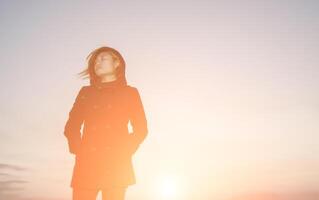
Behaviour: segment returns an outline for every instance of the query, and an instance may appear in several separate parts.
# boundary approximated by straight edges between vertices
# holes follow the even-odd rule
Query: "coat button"
[[[109,129],[111,127],[109,126],[111,125],[107,124],[106,123],[105,128]]]
[[[92,151],[96,151],[98,149],[95,147],[91,147],[90,151],[91,150]]]
[[[93,105],[93,109],[97,109],[99,107],[96,105],[97,104]]]
[[[105,110],[108,110],[112,108],[112,105],[110,104],[106,104],[108,105],[104,106]]]

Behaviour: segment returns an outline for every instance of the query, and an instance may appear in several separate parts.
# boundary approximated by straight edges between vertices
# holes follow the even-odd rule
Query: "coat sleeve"
[[[64,135],[67,139],[70,153],[75,154],[80,146],[81,140],[81,130],[82,124],[84,120],[83,103],[84,97],[84,87],[82,87],[78,93],[71,109],[69,112],[67,121],[66,122],[64,129]]]
[[[133,88],[132,93],[132,98],[130,104],[130,113],[129,118],[132,126],[133,132],[134,133],[130,134],[132,140],[131,140],[134,146],[136,150],[138,147],[143,141],[146,137],[148,133],[147,121],[144,109],[140,95],[137,89],[138,88],[132,87]]]

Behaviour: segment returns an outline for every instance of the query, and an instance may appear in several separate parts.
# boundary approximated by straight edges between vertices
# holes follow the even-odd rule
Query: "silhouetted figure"
[[[70,185],[73,189],[73,200],[95,200],[99,190],[101,190],[103,200],[124,200],[125,192],[128,186],[136,183],[133,165],[132,164],[132,157],[147,135],[148,131],[147,122],[142,103],[139,93],[136,87],[127,85],[125,74],[125,61],[118,51],[110,47],[102,47],[91,52],[87,58],[89,58],[87,69],[79,73],[86,75],[90,78],[90,84],[81,88],[69,113],[68,119],[65,125],[64,132],[68,142],[70,152],[75,155],[75,164],[73,170],[72,180]],[[129,121],[131,122],[133,133],[129,133],[128,126]],[[81,133],[82,123],[83,128]]]

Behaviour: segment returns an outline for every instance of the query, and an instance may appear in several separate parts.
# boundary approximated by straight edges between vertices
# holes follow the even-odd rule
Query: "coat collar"
[[[92,85],[96,88],[100,90],[109,89],[113,90],[114,89],[122,87],[125,87],[127,85],[125,80],[125,82],[124,82],[119,79],[116,79],[116,80],[108,82],[97,82],[94,84]]]

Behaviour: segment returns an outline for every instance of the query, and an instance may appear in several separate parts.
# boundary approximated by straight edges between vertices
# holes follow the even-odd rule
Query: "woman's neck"
[[[104,76],[101,78],[101,82],[112,82],[117,80],[116,76],[114,75],[107,75],[109,76]]]

